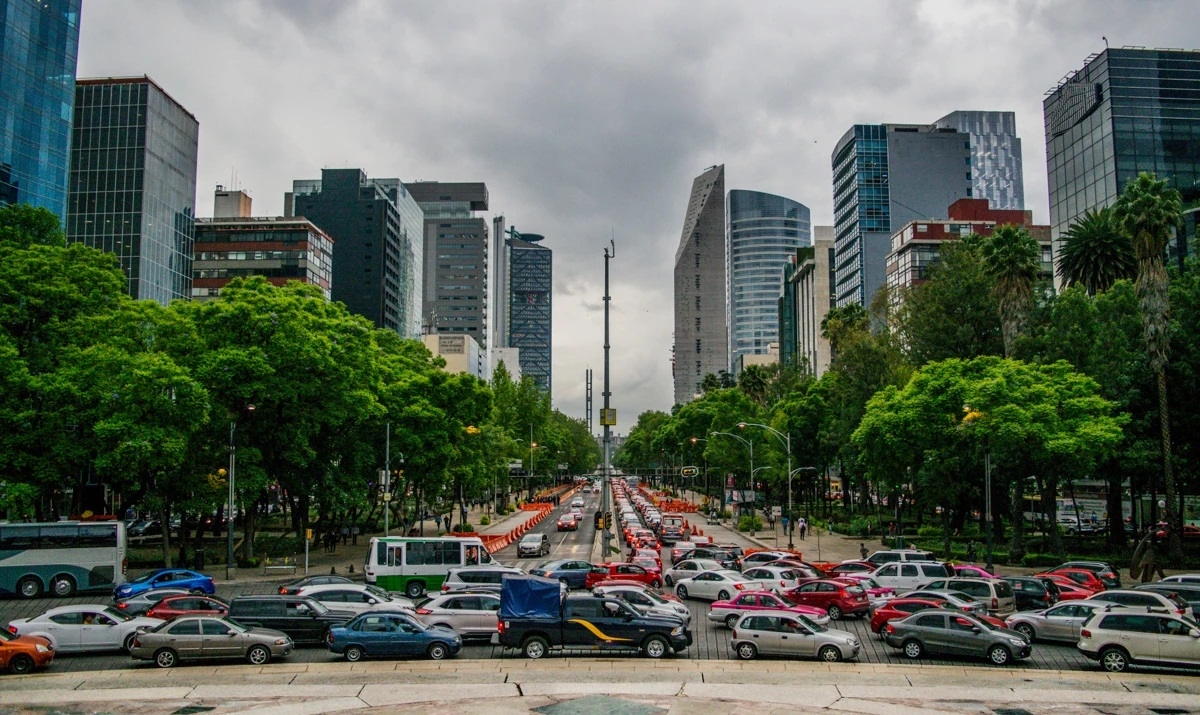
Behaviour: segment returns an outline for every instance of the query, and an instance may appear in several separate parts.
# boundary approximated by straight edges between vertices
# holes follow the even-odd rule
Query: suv
[[[700,559],[717,561],[725,568],[734,570],[738,570],[739,566],[739,555],[732,550],[727,548],[707,547],[697,547],[687,555],[687,559],[694,560]]]
[[[936,560],[932,552],[914,549],[900,549],[896,550],[881,550],[873,553],[865,560],[877,566],[889,563],[898,562],[909,562],[913,561],[928,562]]]
[[[918,562],[908,563],[886,563],[870,573],[870,577],[883,587],[889,587],[895,589],[899,593],[916,589],[934,579],[946,579],[949,574],[944,564],[933,562]]]
[[[1187,615],[1191,609],[1187,601],[1172,593],[1168,594],[1139,590],[1127,590],[1116,589],[1099,592],[1093,595],[1091,600],[1108,602],[1130,607],[1143,608],[1148,612],[1152,610],[1157,612],[1170,613],[1181,616]]]
[[[264,595],[260,596],[240,596],[233,599],[229,606],[229,617],[244,625],[281,631],[291,637],[295,642],[324,643],[330,628],[342,625],[356,615],[354,612],[333,610],[312,598],[295,596]]]
[[[447,576],[441,587],[442,593],[465,591],[489,591],[499,593],[503,577],[510,574],[520,574],[524,573],[521,569],[512,567],[494,566],[482,566],[480,567],[468,567],[452,568],[448,570]]]
[[[989,614],[995,616],[1004,616],[1016,612],[1016,598],[1011,584],[1002,579],[964,578],[951,578],[943,580],[939,579],[926,584],[924,588],[934,590],[941,590],[945,589],[963,592],[982,602],[987,606]]]
[[[1083,625],[1077,646],[1084,656],[1097,661],[1109,672],[1123,672],[1132,664],[1149,664],[1191,667],[1200,666],[1200,624],[1181,616],[1126,610],[1118,606],[1096,614]]]

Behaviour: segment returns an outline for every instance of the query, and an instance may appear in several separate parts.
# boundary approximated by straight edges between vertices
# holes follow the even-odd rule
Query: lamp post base
[[[225,576],[226,580],[232,580],[236,578],[237,572],[237,567],[232,565],[227,565],[225,572]]]

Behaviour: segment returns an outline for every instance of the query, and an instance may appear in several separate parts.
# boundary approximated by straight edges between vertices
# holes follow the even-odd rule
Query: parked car
[[[697,559],[717,561],[726,569],[737,570],[739,566],[740,555],[731,549],[706,546],[694,548],[688,559]]]
[[[948,601],[937,600],[926,598],[901,597],[893,600],[877,609],[871,614],[870,628],[873,633],[880,634],[887,623],[893,620],[905,618],[919,611],[944,608],[953,608]]]
[[[946,590],[921,589],[907,593],[904,597],[911,598],[922,598],[943,601],[956,609],[979,617],[987,614],[987,608],[985,604],[964,593]]]
[[[870,562],[861,560],[849,560],[841,563],[828,570],[831,577],[839,575],[854,573],[859,573],[868,574],[873,571],[878,567]]]
[[[996,574],[991,573],[982,567],[972,564],[948,564],[948,571],[952,571],[951,575],[957,577],[985,578],[999,578]]]
[[[715,601],[725,601],[738,592],[760,591],[767,590],[766,585],[759,581],[753,580],[734,570],[703,571],[693,577],[677,581],[674,592],[682,599],[693,598],[702,598]]]
[[[825,662],[836,662],[856,658],[861,648],[857,635],[848,632],[828,628],[800,615],[770,612],[766,613],[750,613],[741,617],[734,625],[730,644],[739,659],[750,660],[762,655],[771,655],[797,657],[813,657]]]
[[[243,659],[253,665],[263,665],[275,658],[287,657],[294,648],[294,641],[283,632],[268,629],[248,627],[226,618],[187,616],[168,621],[150,630],[136,632],[129,654],[135,659],[152,660],[159,668],[170,668],[185,660],[229,658]]]
[[[517,554],[519,558],[530,556],[536,557],[548,555],[551,549],[548,535],[540,532],[531,532],[525,534],[518,543]]]
[[[1091,600],[1111,603],[1143,609],[1147,611],[1153,610],[1183,616],[1190,615],[1191,607],[1189,603],[1175,594],[1164,594],[1151,591],[1130,589],[1113,589],[1103,591],[1093,595]]]
[[[1167,576],[1160,581],[1163,583],[1189,583],[1200,584],[1200,574],[1181,574],[1179,575]]]
[[[889,622],[884,628],[885,640],[889,646],[899,649],[910,659],[921,658],[926,652],[953,655],[983,656],[996,665],[1005,665],[1016,659],[1028,658],[1032,651],[1031,643],[1021,634],[1004,628],[998,628],[965,613],[952,613],[944,611],[921,611],[906,618]]]
[[[691,617],[691,610],[680,601],[668,599],[656,589],[645,587],[640,584],[612,585],[599,584],[592,589],[593,594],[599,596],[612,596],[620,599],[631,605],[642,614],[659,616],[672,615],[683,619],[685,626],[690,625]]]
[[[1107,589],[1103,581],[1093,572],[1087,569],[1058,567],[1054,570],[1033,575],[1037,577],[1047,576],[1056,580],[1064,577],[1083,587],[1095,593]]]
[[[1109,672],[1123,672],[1131,665],[1145,664],[1195,668],[1200,665],[1200,628],[1195,621],[1172,614],[1147,613],[1126,609],[1098,611],[1081,626],[1077,647],[1084,656],[1097,661]]]
[[[147,612],[147,616],[162,620],[166,620],[183,615],[213,615],[217,616],[228,615],[228,604],[214,597],[186,595],[172,597],[161,600]]]
[[[233,599],[229,606],[229,616],[244,625],[275,630],[285,633],[297,643],[309,643],[324,644],[330,628],[342,625],[354,616],[354,612],[347,610],[333,610],[316,600],[308,597],[291,595],[264,595],[260,596],[240,596]]]
[[[928,562],[936,560],[932,552],[915,549],[898,549],[894,550],[882,550],[876,551],[864,560],[877,566],[885,564],[897,562]]]
[[[933,590],[951,590],[968,594],[977,600],[983,602],[987,607],[989,614],[1003,617],[1016,611],[1016,601],[1012,587],[1008,582],[997,578],[986,579],[978,578],[951,578],[934,580],[926,584],[923,588]]]
[[[356,613],[378,610],[414,610],[413,602],[405,597],[385,591],[371,584],[355,584],[336,584],[309,586],[301,589],[297,595],[310,597],[331,609]]]
[[[1019,576],[1010,576],[1003,579],[1011,586],[1015,598],[1017,611],[1044,610],[1057,602],[1058,587],[1049,579]]]
[[[933,580],[947,578],[949,574],[946,568],[942,563],[931,562],[905,562],[889,563],[881,566],[869,574],[871,578],[882,586],[892,588],[899,594],[916,589]]]
[[[327,637],[327,645],[330,651],[342,655],[348,662],[357,662],[366,657],[427,655],[431,660],[442,660],[457,654],[462,647],[462,636],[451,629],[439,626],[427,626],[419,621],[411,613],[396,611],[381,611],[361,614],[343,626],[332,628]]]
[[[36,669],[48,666],[52,661],[55,655],[54,648],[46,638],[38,636],[24,636],[13,634],[5,630],[0,630],[0,669],[5,669],[12,674],[22,675],[30,673]]]
[[[458,592],[436,596],[419,606],[415,612],[416,619],[429,626],[441,626],[449,628],[466,638],[481,636],[490,637],[497,632],[498,614],[500,606],[500,598],[498,593],[473,592]]]
[[[340,584],[349,584],[354,583],[351,579],[341,576],[329,574],[331,575],[321,575],[309,576],[279,587],[278,592],[281,595],[295,595],[302,589],[308,586]]]
[[[444,593],[468,590],[477,591],[488,591],[499,593],[503,577],[508,574],[524,574],[523,570],[513,567],[506,567],[495,564],[481,566],[458,567],[449,569],[447,576],[440,589]]]
[[[697,544],[691,541],[678,541],[674,543],[670,556],[671,563],[674,564],[688,557],[691,551],[697,547]]]
[[[1074,643],[1079,640],[1080,630],[1084,622],[1097,612],[1109,608],[1110,604],[1105,602],[1089,600],[1078,600],[1059,604],[1049,609],[1017,613],[1009,616],[1006,620],[1006,627],[1021,633],[1031,642],[1038,640],[1050,640]]]
[[[741,566],[743,570],[754,566],[762,565],[766,565],[772,562],[793,557],[795,555],[788,552],[780,551],[758,551],[744,557],[741,561]]]
[[[870,610],[873,611],[896,597],[895,589],[882,586],[866,575],[860,574],[849,574],[832,580],[859,586],[866,592]]]
[[[161,536],[163,532],[162,527],[162,522],[159,520],[139,520],[127,529],[127,536],[135,537]]]
[[[33,618],[13,619],[8,625],[8,632],[13,635],[44,637],[56,652],[66,653],[129,650],[137,629],[158,626],[164,620],[144,616],[134,617],[125,614],[110,606],[98,605],[71,605],[52,608]]]
[[[785,596],[766,591],[741,593],[732,599],[715,601],[711,606],[708,615],[708,620],[723,623],[730,628],[746,613],[757,612],[785,612],[801,615],[823,625],[829,622],[829,616],[823,608],[805,604],[799,604]]]
[[[565,559],[559,559],[545,562],[534,568],[529,570],[529,574],[558,580],[566,584],[569,588],[580,589],[585,588],[588,575],[591,571],[592,566],[588,561]]]
[[[1185,614],[1195,619],[1200,616],[1200,584],[1189,584],[1181,582],[1163,582],[1140,584],[1134,588],[1138,591],[1149,591],[1169,596],[1174,595],[1187,602],[1191,610],[1190,614]]]
[[[676,564],[671,568],[664,571],[663,578],[665,586],[674,586],[678,580],[692,577],[702,572],[720,570],[724,568],[720,562],[709,559],[698,559],[688,558]]]
[[[143,616],[153,605],[166,598],[173,596],[186,595],[190,593],[187,589],[169,588],[162,588],[140,593],[125,599],[113,602],[113,607],[130,616]]]
[[[1120,571],[1108,562],[1080,560],[1082,561],[1068,561],[1050,570],[1051,573],[1072,569],[1080,569],[1088,571],[1096,575],[1106,588],[1121,588]]]
[[[769,586],[770,590],[780,593],[792,590],[804,582],[811,580],[808,576],[788,567],[781,567],[770,565],[748,567],[743,570],[743,574],[750,578],[761,581]]]
[[[1058,590],[1057,601],[1080,600],[1090,599],[1094,592],[1081,586],[1064,576],[1057,575],[1048,579]]]
[[[147,573],[131,581],[119,585],[114,588],[113,598],[118,601],[126,599],[143,592],[163,588],[172,588],[185,589],[193,593],[202,593],[210,596],[216,592],[212,577],[191,570],[173,569],[158,569]]]
[[[838,620],[847,615],[860,616],[869,612],[869,599],[864,589],[856,585],[852,585],[836,580],[823,579],[808,582],[784,594],[792,601],[798,604],[813,606],[825,609],[832,620]]]

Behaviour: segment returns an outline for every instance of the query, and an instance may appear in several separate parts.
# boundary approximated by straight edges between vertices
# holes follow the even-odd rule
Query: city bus
[[[23,598],[34,598],[46,593],[67,598],[78,591],[109,590],[126,581],[126,537],[124,525],[121,521],[81,522],[66,521],[49,523],[0,523],[0,593],[17,595]]]
[[[364,568],[365,581],[388,591],[401,591],[411,598],[417,598],[426,592],[439,590],[451,568],[492,564],[492,558],[479,537],[373,537],[370,541]]]

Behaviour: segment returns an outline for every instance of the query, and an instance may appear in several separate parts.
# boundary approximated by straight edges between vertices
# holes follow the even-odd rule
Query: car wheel
[[[76,584],[74,579],[67,575],[58,575],[52,581],[51,590],[55,596],[62,598],[73,596],[76,590]]]
[[[533,636],[526,639],[522,647],[522,651],[526,658],[533,659],[539,659],[545,656],[548,651],[549,645],[545,639],[539,636]]]
[[[17,592],[22,598],[29,599],[35,598],[41,595],[42,589],[42,585],[39,579],[33,576],[26,576],[19,581],[17,585]]]
[[[988,658],[993,664],[1000,665],[1006,665],[1012,658],[1010,651],[1005,647],[1001,645],[995,645],[988,650]]]
[[[662,581],[656,578],[650,585],[654,588],[661,588],[662,586]]]
[[[136,639],[136,633],[129,633],[125,638],[122,645],[122,650],[127,653],[128,653],[132,650],[133,644]]]
[[[840,662],[842,659],[842,653],[838,647],[830,645],[828,645],[821,648],[818,653],[819,660],[826,662]]]
[[[840,620],[843,614],[839,606],[835,605],[831,605],[827,610],[828,617],[832,620]]]
[[[676,595],[682,600],[688,600],[688,592],[686,586],[680,584],[676,589]]]
[[[903,644],[902,649],[905,656],[911,659],[919,659],[923,654],[924,649],[922,644],[918,641],[914,640],[909,640]]]
[[[660,659],[670,651],[669,646],[665,639],[661,636],[657,635],[651,635],[643,642],[643,651],[646,656],[653,659]]]
[[[406,596],[412,599],[418,598],[425,593],[425,587],[423,582],[416,580],[407,582],[405,592]]]
[[[12,656],[9,662],[9,669],[11,673],[19,675],[27,674],[33,671],[35,664],[32,658],[28,654],[19,653]]]
[[[1129,658],[1127,653],[1123,649],[1115,647],[1110,647],[1102,650],[1099,655],[1099,660],[1104,669],[1110,672],[1118,673],[1123,672],[1127,669],[1129,662]]]
[[[271,658],[270,650],[265,646],[257,645],[252,647],[247,651],[246,658],[247,662],[253,665],[263,665],[269,662]]]
[[[667,575],[666,577],[665,575],[664,581],[667,586],[673,586],[674,582],[671,576]]]
[[[729,629],[729,630],[733,630],[733,627],[737,625],[738,619],[742,617],[741,614],[735,613],[731,613],[727,616],[725,616],[725,627]]]
[[[177,664],[178,660],[176,652],[170,649],[161,649],[155,653],[154,660],[156,665],[161,668],[169,668],[173,667]]]
[[[730,597],[728,593],[723,590],[718,593],[718,600],[723,601],[728,601]]]
[[[1031,625],[1024,623],[1019,623],[1012,629],[1024,635],[1032,644],[1036,636],[1035,631]]]
[[[343,654],[345,659],[349,662],[357,662],[362,660],[366,656],[365,651],[360,645],[351,645],[346,647]]]
[[[738,658],[742,660],[754,660],[757,656],[757,648],[751,643],[748,642],[739,644],[736,651]]]
[[[441,660],[446,659],[449,655],[449,648],[443,643],[434,643],[429,646],[427,653],[428,657],[432,660]]]

